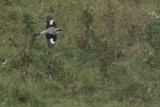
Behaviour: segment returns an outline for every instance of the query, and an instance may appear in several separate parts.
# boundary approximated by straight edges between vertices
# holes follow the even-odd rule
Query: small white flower
[[[152,16],[155,16],[156,15],[155,11],[152,11]]]
[[[160,17],[157,15],[154,17],[158,19]]]
[[[153,17],[157,19],[158,18],[160,18],[155,12],[156,11],[151,11],[153,12],[149,12],[148,14]]]
[[[6,61],[2,63],[2,67],[4,67],[7,62],[7,59]]]

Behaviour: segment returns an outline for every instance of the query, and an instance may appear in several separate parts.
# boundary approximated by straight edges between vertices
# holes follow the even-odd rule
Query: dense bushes
[[[42,1],[44,0],[32,0],[28,1],[20,0],[1,0],[0,5],[2,8],[0,12],[6,14],[0,14],[0,32],[1,36],[0,41],[0,64],[1,62],[0,69],[0,95],[2,96],[0,99],[0,105],[5,106],[48,106],[54,105],[61,106],[67,105],[70,106],[116,106],[150,106],[159,105],[159,91],[160,87],[159,85],[160,79],[159,66],[160,38],[159,40],[160,28],[159,30],[160,20],[152,17],[147,14],[154,9],[158,11],[156,8],[156,1],[152,2],[135,0],[128,1],[120,0],[116,1],[112,0],[99,0],[95,1],[89,0],[84,1],[84,0],[77,1],[71,0],[62,1],[54,0]],[[45,29],[45,19],[48,14],[52,15],[58,26],[64,30],[58,35],[57,43],[52,51],[53,55],[49,55],[45,36],[34,37],[33,34],[42,30]]]
[[[160,42],[160,26],[159,28],[160,24],[160,20],[158,19],[152,19],[151,21],[147,22],[146,28],[145,31],[145,37],[147,41],[155,50],[155,51],[159,52],[157,51],[160,51],[160,46],[159,48]]]

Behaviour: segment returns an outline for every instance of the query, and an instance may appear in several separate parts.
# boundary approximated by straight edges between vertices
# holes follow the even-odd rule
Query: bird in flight
[[[34,36],[43,35],[45,35],[48,43],[48,47],[51,48],[53,48],[54,44],[56,43],[57,35],[61,30],[60,28],[57,28],[57,26],[55,22],[51,16],[50,15],[46,17],[46,21],[47,25],[46,26],[46,30],[43,31],[38,33],[34,34]]]

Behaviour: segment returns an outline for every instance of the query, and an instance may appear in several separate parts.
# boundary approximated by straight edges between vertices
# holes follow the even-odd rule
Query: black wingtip
[[[52,20],[52,16],[50,15],[49,14],[46,18],[46,22],[50,22],[48,21]]]

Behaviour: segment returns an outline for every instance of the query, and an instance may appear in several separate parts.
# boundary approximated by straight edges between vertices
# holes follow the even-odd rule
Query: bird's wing
[[[55,35],[50,34],[46,34],[46,38],[48,43],[48,47],[50,48],[54,48],[53,47],[56,42],[57,36]]]
[[[46,24],[47,22],[46,29],[48,29],[50,27],[55,27],[56,29],[56,24],[52,17],[50,15],[46,17]]]

